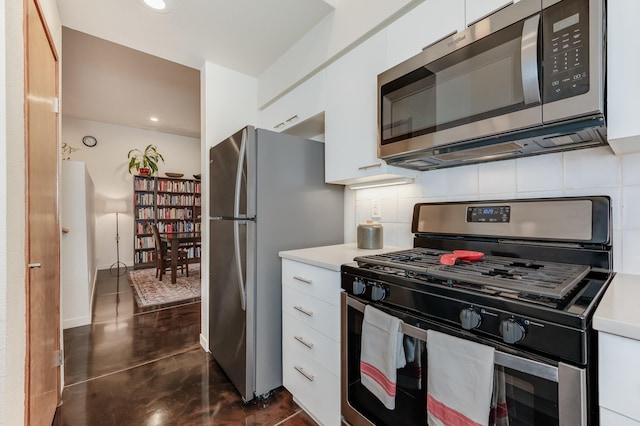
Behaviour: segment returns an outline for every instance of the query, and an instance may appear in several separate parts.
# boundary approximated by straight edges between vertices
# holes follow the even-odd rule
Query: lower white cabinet
[[[291,393],[298,404],[314,419],[325,426],[338,426],[340,422],[340,312],[339,308],[340,276],[339,272],[282,258],[282,278],[283,282],[282,301],[282,320],[283,384]]]
[[[600,425],[605,426],[640,426],[640,422],[606,409],[601,407],[600,410]]]
[[[601,408],[601,426],[640,425],[640,370],[637,365],[640,358],[640,341],[607,333],[599,332],[599,404]]]

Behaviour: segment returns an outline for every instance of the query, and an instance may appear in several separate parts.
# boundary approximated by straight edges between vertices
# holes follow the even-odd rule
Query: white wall
[[[60,198],[62,227],[67,228],[69,232],[61,234],[60,260],[61,313],[62,329],[91,324],[91,310],[96,277],[95,254],[95,213],[94,206],[95,190],[93,182],[83,162],[75,161],[63,161],[61,165],[61,187]]]
[[[212,63],[206,62],[201,72],[201,131],[203,143],[201,147],[202,175],[203,186],[202,191],[202,243],[205,259],[207,258],[206,249],[209,245],[209,228],[208,217],[209,195],[207,187],[209,176],[208,160],[209,148],[215,145],[246,125],[256,124],[258,111],[256,107],[257,91],[257,79],[236,72]],[[209,350],[208,340],[209,332],[209,264],[206,260],[201,263],[201,332],[200,339],[203,349]]]
[[[165,163],[160,163],[158,176],[164,176],[165,172],[184,173],[184,178],[193,178],[193,174],[200,174],[200,140],[193,138],[133,128],[63,116],[62,125],[62,141],[81,150],[71,153],[71,159],[85,162],[87,168],[94,181],[96,196],[96,262],[98,269],[108,269],[110,265],[116,261],[115,228],[115,214],[104,214],[104,203],[107,198],[125,199],[128,204],[128,212],[119,215],[120,251],[120,260],[129,265],[133,265],[133,177],[128,172],[128,162],[127,155],[130,150],[135,148],[143,150],[149,144],[155,144],[165,159]],[[81,141],[84,135],[91,135],[97,138],[98,142],[96,146],[91,148],[83,145]]]
[[[406,247],[412,247],[412,235],[410,231],[413,205],[420,202],[525,198],[592,195],[608,195],[612,198],[613,227],[614,269],[620,272],[640,274],[640,262],[637,254],[640,249],[640,154],[614,155],[608,147],[596,148],[446,169],[423,172],[415,184],[383,188],[348,191],[347,202],[351,206],[345,220],[349,222],[350,235],[346,236],[347,241],[355,241],[356,224],[370,218],[373,200],[380,200],[382,216],[379,220],[383,225],[385,244]]]

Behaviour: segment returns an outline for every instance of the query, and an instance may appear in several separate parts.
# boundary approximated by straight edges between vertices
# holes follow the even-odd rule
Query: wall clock
[[[88,135],[86,137],[85,135],[82,139],[83,144],[87,146],[88,147],[92,147],[96,146],[97,142],[97,140],[95,137]]]

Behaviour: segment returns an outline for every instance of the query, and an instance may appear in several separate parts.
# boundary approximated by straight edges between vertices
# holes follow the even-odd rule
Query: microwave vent
[[[435,155],[431,157],[442,161],[460,161],[474,159],[481,157],[497,155],[514,152],[515,153],[523,148],[521,144],[514,142],[505,142],[481,147],[458,150]]]

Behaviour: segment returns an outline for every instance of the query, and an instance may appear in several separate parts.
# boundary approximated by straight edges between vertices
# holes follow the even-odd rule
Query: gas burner
[[[486,256],[480,260],[469,262],[464,261],[453,265],[442,265],[439,258],[449,251],[417,249],[355,258],[361,268],[385,271],[392,269],[394,274],[400,275],[397,271],[404,271],[404,275],[416,277],[430,281],[435,279],[446,281],[450,286],[459,285],[472,285],[512,291],[516,293],[562,300],[590,271],[590,266],[494,256]]]

